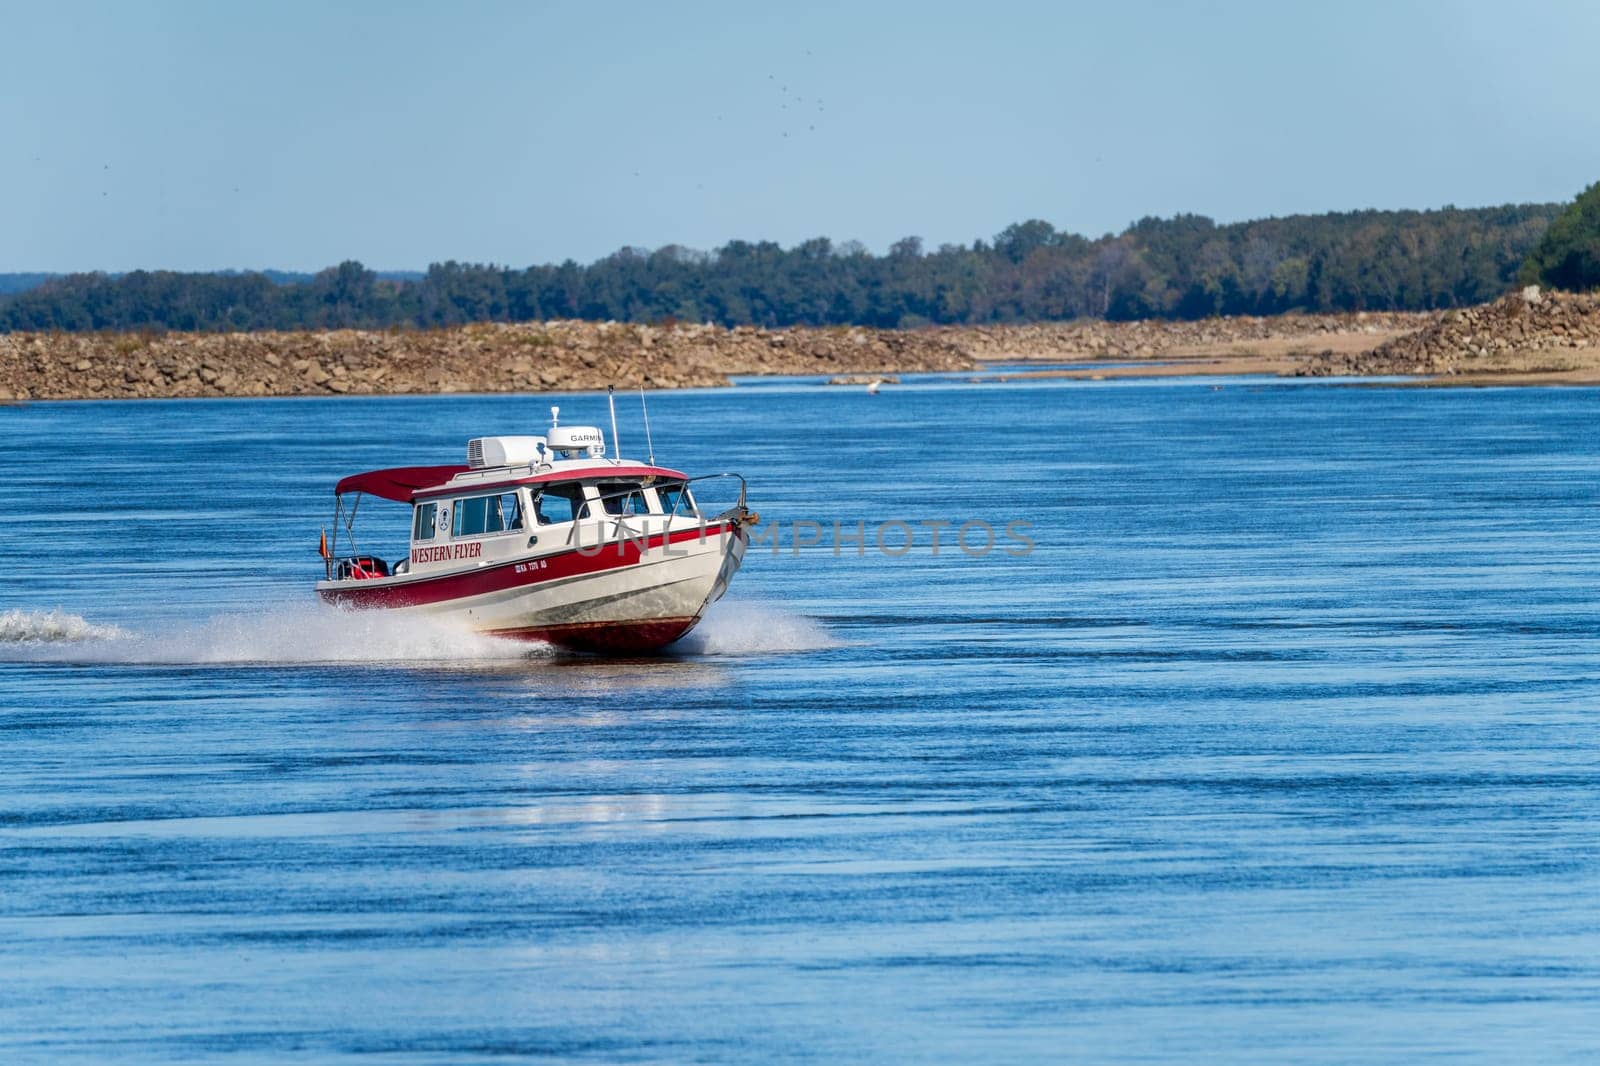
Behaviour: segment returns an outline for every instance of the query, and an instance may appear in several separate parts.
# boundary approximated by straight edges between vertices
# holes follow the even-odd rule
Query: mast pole
[[[613,447],[615,451],[613,463],[620,463],[621,457],[620,439],[618,433],[614,397],[614,386],[608,384],[608,402],[610,410],[611,423],[613,434]]]
[[[647,443],[648,461],[651,466],[655,466],[653,448],[653,443],[644,386],[641,382],[639,387],[644,424],[647,435]]]

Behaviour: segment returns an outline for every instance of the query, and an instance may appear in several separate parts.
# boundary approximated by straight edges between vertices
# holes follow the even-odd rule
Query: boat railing
[[[360,492],[350,493],[350,502],[347,509],[344,495],[335,494],[335,509],[332,524],[332,541],[327,541],[325,533],[321,546],[327,580],[333,580],[339,559],[355,557],[360,553],[355,541],[354,524],[362,497]],[[349,551],[341,556],[340,547],[341,528],[349,545]]]
[[[723,518],[741,515],[747,512],[747,482],[743,475],[733,472],[724,472],[690,477],[683,484],[734,478],[738,483],[738,492],[734,506],[722,512],[716,517]],[[674,507],[673,513],[675,517],[685,497],[680,493]]]
[[[646,531],[636,531],[623,519],[630,518],[651,519],[659,516],[652,513],[625,515],[612,514],[605,506],[606,501],[632,496],[639,491],[639,487],[631,487],[598,495],[598,501],[601,506],[601,514],[597,516],[601,521],[611,521],[613,540],[640,540],[646,536]],[[717,521],[742,518],[747,512],[747,482],[743,475],[733,472],[722,472],[686,478],[681,481],[675,478],[664,481],[660,479],[650,483],[650,487],[660,487],[664,484],[690,484],[731,478],[738,482],[738,493],[734,506],[715,515]],[[689,495],[679,492],[670,511],[663,514],[670,524],[672,519],[694,517],[706,524],[704,513],[697,509],[683,510]],[[567,539],[568,546],[578,537],[579,524],[574,522]]]

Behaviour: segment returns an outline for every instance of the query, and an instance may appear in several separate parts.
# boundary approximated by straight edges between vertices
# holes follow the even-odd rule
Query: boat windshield
[[[686,482],[666,482],[657,486],[656,490],[663,512],[672,515],[693,515],[697,512]]]
[[[587,514],[581,485],[573,483],[548,485],[534,491],[533,500],[533,510],[536,521],[541,525],[567,523]]]
[[[596,485],[606,513],[615,516],[646,515],[650,511],[641,485],[636,482],[603,482]]]

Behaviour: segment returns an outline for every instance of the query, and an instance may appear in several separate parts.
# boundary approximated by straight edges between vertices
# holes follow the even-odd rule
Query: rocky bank
[[[708,325],[657,326],[569,321],[520,324],[479,324],[444,330],[121,334],[20,333],[0,335],[0,399],[69,399],[584,390],[606,386],[666,388],[725,385],[734,374],[882,375],[901,372],[970,370],[984,362],[1015,360],[1143,360],[1214,346],[1278,339],[1316,350],[1329,335],[1397,328],[1394,319],[1415,326],[1415,316],[1328,315],[1214,319],[1200,322],[1074,323],[914,330],[722,328]]]
[[[127,398],[586,390],[607,386],[665,388],[725,385],[736,374],[831,374],[899,370],[945,371],[970,369],[974,360],[950,338],[933,333],[857,329],[780,330],[553,321],[523,324],[479,324],[444,330],[356,331],[211,334],[0,334],[0,399]]]
[[[1600,372],[1600,294],[1574,294],[1546,291],[1533,286],[1485,305],[1448,312],[1418,330],[1396,337],[1365,352],[1322,352],[1297,371],[1306,376],[1347,375],[1421,375],[1486,381],[1566,376],[1583,381],[1585,372]]]
[[[996,362],[1042,361],[1134,364],[1127,374],[1234,373],[1443,375],[1533,373],[1589,366],[1600,376],[1600,298],[1526,291],[1482,307],[1441,314],[1384,313],[1221,318],[1187,322],[1074,322],[896,331],[846,327],[775,329],[702,325],[661,326],[573,321],[470,325],[452,329],[210,334],[0,334],[0,400],[536,391],[632,387],[668,388],[726,385],[734,375],[798,374],[857,380],[908,372],[965,371]],[[1067,370],[1062,374],[1101,376],[1100,370]]]

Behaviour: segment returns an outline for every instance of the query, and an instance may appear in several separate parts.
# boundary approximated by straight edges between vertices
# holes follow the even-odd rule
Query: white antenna
[[[654,467],[653,440],[651,434],[650,424],[645,396],[645,388],[641,381],[639,388],[645,428],[647,435],[648,464]]]
[[[614,387],[608,384],[608,397],[613,435],[612,436],[612,444],[615,456],[614,462],[620,462],[621,454],[620,441],[618,433],[614,399]]]
[[[550,408],[552,423],[552,428],[558,427],[559,411],[559,406],[553,406]]]

